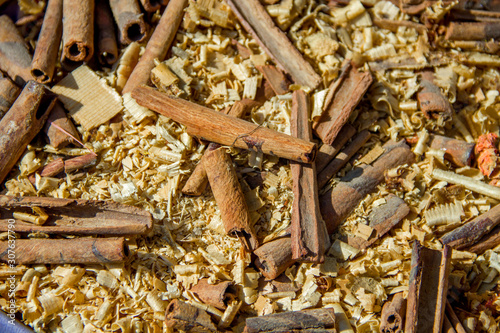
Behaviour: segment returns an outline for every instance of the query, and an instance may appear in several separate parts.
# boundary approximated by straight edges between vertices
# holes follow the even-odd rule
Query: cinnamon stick
[[[315,144],[253,124],[249,122],[226,115],[217,112],[199,105],[161,93],[149,87],[138,87],[132,92],[132,96],[141,105],[158,112],[186,126],[190,134],[224,145],[230,145],[240,148],[253,150],[305,163],[310,163],[314,160],[317,148]]]
[[[442,333],[456,333],[456,331],[453,327],[447,315],[445,315],[443,319],[443,322]]]
[[[170,0],[170,1],[154,31],[147,45],[144,53],[135,67],[128,80],[123,90],[123,94],[130,92],[135,88],[148,83],[150,79],[150,71],[155,67],[154,59],[163,60],[171,46],[183,17],[183,12],[188,3],[188,0]]]
[[[466,331],[460,321],[453,309],[451,305],[448,301],[446,301],[445,312],[446,315],[449,320],[451,325],[456,332],[459,333],[466,333]]]
[[[0,120],[7,113],[10,108],[17,98],[21,91],[18,86],[11,81],[8,77],[3,77],[0,72]]]
[[[251,225],[251,220],[245,197],[242,190],[235,170],[230,157],[226,152],[225,148],[215,147],[211,147],[205,154],[202,161],[206,171],[207,175],[214,197],[219,208],[222,222],[226,231],[229,235],[238,237],[247,251],[253,251],[258,245],[258,241]]]
[[[406,310],[406,299],[403,294],[403,291],[394,295],[391,301],[385,303],[382,309],[381,318],[380,329],[380,333],[397,333],[402,332],[404,326],[404,322]]]
[[[62,35],[63,0],[49,0],[45,13],[42,27],[37,42],[35,51],[31,65],[31,72],[34,78],[40,83],[48,83],[52,81],[53,76]]]
[[[326,233],[326,228],[319,209],[318,194],[318,186],[316,182],[316,170],[314,162],[307,165],[292,161],[291,165],[294,199],[292,207],[291,230],[291,238],[292,258],[296,260],[319,263],[324,261],[324,255],[325,249],[330,245],[327,243],[329,239]],[[291,124],[291,135],[307,141],[312,141],[312,134],[309,122],[309,115],[310,103],[308,95],[302,90],[295,90],[292,99]]]
[[[119,30],[120,32],[120,43],[127,45],[133,42],[142,42],[146,38],[147,28],[137,0],[110,0],[109,3]]]
[[[348,244],[359,249],[365,249],[367,248],[385,235],[389,231],[400,222],[403,218],[407,216],[410,211],[409,206],[401,199],[395,195],[390,194],[387,198],[386,203],[374,208],[368,218],[369,224],[374,230],[373,234],[366,240],[360,237],[348,237]]]
[[[63,0],[63,34],[62,36],[63,46],[61,58],[61,62],[68,67],[75,67],[85,61],[89,61],[94,52],[94,0],[88,0],[84,1],[76,0]]]
[[[453,21],[469,21],[494,22],[498,22],[500,18],[500,13],[497,7],[497,10],[485,8],[486,10],[469,9],[453,8],[450,12],[449,18]],[[491,3],[491,1],[488,2]]]
[[[445,39],[450,40],[475,40],[479,41],[483,40],[496,39],[500,38],[500,22],[450,22],[446,30]]]
[[[474,156],[474,150],[475,144],[471,143],[461,140],[453,139],[438,135],[430,135],[428,144],[431,149],[441,150],[445,151],[444,158],[454,163],[457,167],[471,166]]]
[[[46,87],[34,81],[29,81],[15,102],[7,113],[0,121],[0,182],[1,184],[17,161],[22,155],[27,145],[37,134],[43,126],[51,110],[55,103],[56,96]]]
[[[421,82],[420,84],[422,88],[417,94],[417,99],[421,110],[427,118],[438,118],[442,115],[445,120],[451,118],[453,110],[447,98],[444,97],[439,88],[433,83],[434,79],[434,73],[430,70],[426,70],[421,72]]]
[[[66,147],[67,145],[76,143],[75,138],[78,140],[80,139],[79,133],[72,122],[67,116],[67,114],[62,105],[59,101],[57,101],[49,115],[49,116],[43,130],[46,134],[48,138],[50,145],[57,149]]]
[[[111,65],[116,62],[118,55],[118,49],[116,40],[114,23],[112,14],[108,3],[104,1],[97,1],[96,5],[95,14],[96,33],[97,41],[97,49],[98,51],[97,56],[100,63],[104,65]]]
[[[315,162],[317,172],[321,172],[328,164],[339,152],[341,149],[347,142],[356,132],[356,129],[351,125],[347,122],[342,128],[336,138],[332,144],[324,144],[320,146]]]
[[[310,309],[306,310],[285,312],[255,317],[246,318],[246,326],[243,332],[248,333],[293,332],[337,332],[336,329],[335,310],[332,308],[325,308],[321,309]]]
[[[141,0],[141,3],[145,11],[150,12],[154,12],[161,8],[162,5],[167,5],[169,1],[167,0]]]
[[[469,51],[473,51],[492,54],[496,55],[500,51],[500,47],[499,43],[493,40],[488,41],[454,41],[446,43],[443,47],[460,48]]]
[[[46,165],[39,171],[39,175],[42,177],[51,177],[55,176],[64,171],[64,162],[62,158],[59,158],[54,160]],[[32,184],[35,184],[36,179],[34,175],[35,174],[31,174],[28,178]]]
[[[213,323],[210,316],[206,311],[177,299],[171,301],[166,310],[165,326],[168,328],[190,332],[217,332],[217,328]]]
[[[424,247],[415,239],[413,246],[412,253],[409,291],[406,315],[405,333],[417,333],[415,332],[427,333],[432,332],[437,333],[441,332],[444,316],[447,291],[448,291],[448,277],[450,270],[451,248],[445,245],[443,250],[434,250]]]
[[[338,171],[340,171],[362,146],[368,141],[372,134],[367,130],[363,130],[354,137],[351,143],[344,148],[317,176],[318,188],[323,188],[329,181],[332,177],[336,175]]]
[[[266,65],[264,66],[256,66],[257,69],[264,77],[269,83],[276,95],[284,95],[289,91],[288,87],[290,83],[288,81],[285,75],[278,69],[274,66],[270,65]]]
[[[86,238],[64,239],[38,239],[16,239],[16,246],[15,257],[16,264],[105,264],[123,262],[128,255],[128,249],[126,246],[124,238]],[[0,244],[0,262],[7,262],[8,258],[8,241],[2,241]]]
[[[204,303],[215,307],[219,309],[223,310],[228,306],[227,302],[231,300],[236,298],[236,290],[232,286],[232,282],[228,281],[223,282],[215,284],[209,284],[206,278],[198,281],[198,283],[189,290],[194,294]]]
[[[400,27],[404,27],[412,29],[415,29],[418,33],[423,34],[428,31],[425,25],[409,21],[403,20],[395,20],[381,19],[375,18],[371,20],[375,23],[373,24],[380,28],[389,30],[393,32],[397,32]]]
[[[32,79],[31,72],[31,56],[27,46],[22,36],[10,18],[6,15],[2,15],[0,18],[0,69],[6,73],[17,85],[24,86],[28,81]]]
[[[273,240],[262,245],[253,252],[257,257],[255,264],[267,279],[275,279],[289,267],[296,262],[292,257],[291,246],[291,239],[289,235],[284,237]]]
[[[87,168],[96,164],[97,160],[97,155],[94,153],[91,153],[87,154],[76,157],[69,159],[64,162],[64,168],[66,173],[67,173],[81,169]]]
[[[500,222],[500,204],[497,204],[496,206],[484,213],[441,237],[440,240],[443,245],[447,245],[455,249],[461,249],[473,246],[475,244],[484,236],[494,229]],[[478,248],[481,249],[485,247],[481,246]]]
[[[243,26],[262,48],[273,60],[277,64],[278,68],[282,69],[291,76],[295,83],[315,89],[321,82],[321,78],[293,45],[284,33],[276,26],[266,10],[258,0],[229,0],[228,3],[232,10]]]
[[[39,232],[50,234],[97,235],[128,235],[145,234],[152,229],[152,218],[150,213],[138,208],[109,201],[100,201],[52,198],[48,197],[16,197],[0,195],[0,231],[8,231],[8,220],[13,218],[13,212],[23,212],[32,214],[32,207],[42,208],[49,216],[48,220],[42,225],[38,225],[16,220],[16,232],[26,233]]]
[[[482,238],[475,244],[466,249],[468,250],[466,251],[473,252],[479,254],[485,253],[484,252],[489,249],[492,249],[500,245],[500,226],[497,226],[490,232]]]
[[[315,132],[324,144],[332,144],[337,136],[342,127],[346,124],[351,114],[359,103],[373,81],[373,78],[370,72],[359,72],[355,67],[351,67],[348,71],[347,75],[338,88],[331,86],[331,88],[336,90],[332,102],[326,111],[322,115],[317,122],[313,122],[313,128]]]

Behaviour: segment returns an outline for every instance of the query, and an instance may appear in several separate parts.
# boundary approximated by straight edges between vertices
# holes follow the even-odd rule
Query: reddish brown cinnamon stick
[[[441,328],[443,323],[448,285],[448,277],[450,269],[451,248],[445,245],[442,251],[429,249],[421,245],[418,241],[414,241],[412,254],[409,291],[406,316],[405,333],[414,333],[418,332],[425,333],[432,332],[437,333],[441,332]]]
[[[319,263],[324,261],[324,255],[325,249],[330,245],[327,243],[329,239],[326,233],[326,228],[319,209],[318,194],[318,187],[316,181],[316,171],[314,161],[312,164],[306,165],[296,162],[291,162],[291,170],[293,182],[293,187],[294,199],[292,207],[291,232],[291,238],[292,258],[296,260]],[[309,114],[310,104],[308,95],[302,90],[296,90],[293,94],[292,104],[291,125],[291,135],[311,142],[312,136],[309,120]]]
[[[62,158],[58,158],[44,166],[39,172],[40,177],[50,177],[55,176],[64,171],[64,162]],[[33,174],[28,177],[28,178],[32,184],[34,184],[36,180],[35,175]]]
[[[287,37],[275,24],[265,9],[258,0],[229,0],[228,4],[243,26],[259,44],[263,49],[275,62],[279,67],[289,74],[296,83],[302,85],[315,89],[321,82],[321,78],[314,70],[311,65],[307,62],[293,45]]]
[[[96,5],[95,14],[97,45],[98,54],[97,55],[99,62],[104,65],[111,65],[116,62],[118,54],[118,49],[116,40],[114,23],[112,14],[108,3],[104,1],[97,1]]]
[[[87,264],[104,264],[122,262],[126,259],[128,252],[124,238],[76,238],[74,239],[16,239],[16,245],[15,258],[16,264],[68,264],[72,263]],[[0,244],[0,261],[7,262],[8,258],[8,242],[3,240]]]
[[[61,62],[69,67],[73,67],[85,61],[89,61],[94,52],[94,0],[81,1],[79,0],[63,0],[63,46]]]
[[[254,253],[257,257],[255,264],[267,279],[275,279],[289,267],[296,262],[292,257],[291,246],[291,238],[288,236],[279,238],[264,244],[255,250]]]
[[[371,136],[370,132],[366,130],[363,130],[354,137],[351,143],[344,148],[317,176],[318,188],[324,187],[332,177],[336,175],[347,163],[362,146],[368,141]]]
[[[62,35],[63,0],[50,0],[47,5],[41,31],[38,38],[37,44],[31,65],[31,73],[36,80],[41,83],[47,83],[51,82],[53,76]]]
[[[49,140],[50,145],[57,149],[65,147],[70,144],[76,144],[75,137],[78,141],[80,138],[79,132],[76,129],[72,122],[67,116],[66,112],[61,104],[58,100],[54,106],[51,112],[43,129],[47,136]]]
[[[187,303],[181,301],[175,298],[167,307],[166,312],[165,326],[168,328],[190,332],[217,332],[217,328],[213,323],[210,316],[207,312]]]
[[[290,83],[288,81],[285,75],[278,69],[274,66],[270,65],[263,66],[255,66],[261,72],[264,77],[269,83],[271,87],[276,94],[277,95],[281,95],[285,94],[289,91],[288,87]]]
[[[500,22],[450,22],[445,35],[445,39],[450,40],[483,40],[496,39],[500,38]]]
[[[332,102],[326,111],[317,122],[313,123],[313,129],[325,144],[332,144],[337,136],[342,127],[346,124],[351,114],[359,103],[361,99],[368,89],[373,80],[372,76],[370,72],[359,72],[355,67],[351,67],[346,77],[338,88],[333,87],[336,91]]]
[[[168,4],[169,1],[167,0],[141,0],[141,3],[145,11],[150,12],[154,12],[159,9],[163,4],[163,6]]]
[[[447,300],[446,303],[445,312],[450,322],[450,323],[454,330],[458,333],[466,333],[466,331],[462,325],[460,321],[449,302]]]
[[[26,82],[32,79],[31,72],[31,56],[24,39],[12,21],[8,16],[4,15],[0,17],[0,69],[9,75],[9,76],[18,86],[24,86]]]
[[[427,118],[438,118],[442,116],[445,120],[451,118],[453,111],[448,99],[445,98],[438,87],[433,83],[434,79],[434,73],[430,70],[426,70],[421,73],[421,82],[420,84],[422,88],[417,94],[417,99],[421,110]]]
[[[318,150],[318,153],[315,161],[316,167],[317,172],[321,172],[328,164],[339,152],[341,149],[347,142],[356,132],[356,129],[351,125],[347,123],[342,128],[334,141],[331,145],[327,144],[323,144]]]
[[[110,6],[112,11],[120,33],[120,39],[121,43],[127,45],[135,41],[138,42],[142,42],[146,37],[147,29],[137,0],[110,0]]]
[[[56,97],[47,87],[30,80],[6,115],[0,121],[0,182],[1,184],[12,168],[23,153],[28,144],[42,128],[55,102]]]
[[[373,24],[380,28],[389,30],[393,32],[397,32],[400,27],[404,27],[412,29],[415,29],[418,33],[422,34],[426,32],[427,30],[426,26],[422,24],[417,23],[405,20],[399,20],[377,19],[379,18],[371,20],[375,23]]]
[[[65,172],[68,172],[67,173],[81,169],[87,168],[96,164],[97,160],[97,155],[94,153],[91,153],[87,154],[72,158],[65,161],[64,164]]]
[[[332,308],[326,308],[322,309],[313,309],[298,311],[285,312],[255,317],[246,318],[246,326],[243,332],[248,333],[260,333],[283,332],[337,332],[336,329],[335,310]]]
[[[490,6],[486,6],[482,8],[486,9],[484,10],[469,9],[453,8],[450,12],[450,20],[455,21],[469,21],[492,22],[497,23],[500,18],[500,13],[497,8],[497,10],[486,8]],[[489,0],[488,5],[492,4]]]
[[[485,253],[484,252],[489,249],[492,249],[500,245],[500,226],[495,227],[492,231],[482,238],[475,244],[468,248],[467,247],[467,251],[472,252],[479,254]]]
[[[183,17],[183,12],[188,3],[188,0],[170,0],[170,1],[154,31],[147,45],[144,53],[135,67],[126,84],[123,90],[123,93],[131,92],[135,88],[148,83],[150,79],[150,71],[155,67],[154,59],[163,60],[171,46]]]
[[[383,306],[381,316],[380,333],[397,333],[402,332],[404,326],[404,322],[406,310],[406,299],[403,295],[403,291],[399,293],[395,294],[390,302],[386,302]]]
[[[197,284],[189,290],[194,294],[204,303],[215,307],[224,310],[227,306],[227,302],[231,300],[236,298],[236,291],[232,286],[232,282],[227,281],[215,284],[209,284],[207,279],[201,279]]]
[[[8,77],[3,77],[0,72],[0,120],[7,113],[10,108],[17,98],[21,91],[18,86],[11,81]]]
[[[189,133],[213,142],[225,145],[232,145],[239,148],[254,150],[301,162],[310,163],[314,160],[317,148],[314,144],[253,124],[249,122],[226,115],[187,101],[169,96],[147,87],[138,87],[133,91],[132,96],[141,105],[158,112],[186,126]]]
[[[466,142],[462,140],[453,139],[438,135],[431,135],[428,144],[430,148],[445,151],[444,158],[452,162],[457,166],[461,167],[466,166],[471,166],[474,156],[474,150],[475,144]]]

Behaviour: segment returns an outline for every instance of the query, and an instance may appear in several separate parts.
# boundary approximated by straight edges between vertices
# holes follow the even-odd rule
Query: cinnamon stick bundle
[[[162,5],[167,5],[169,1],[167,0],[141,0],[141,3],[145,11],[150,12],[154,12],[159,9],[160,9]]]
[[[332,144],[322,144],[318,150],[317,156],[315,161],[316,167],[317,172],[321,172],[335,156],[339,153],[341,149],[347,142],[356,132],[356,129],[351,125],[347,123],[342,128],[336,138]]]
[[[2,15],[0,18],[0,69],[6,73],[16,84],[22,87],[30,80],[32,79],[31,71],[31,56],[23,37],[18,30],[10,18],[6,15]]]
[[[49,0],[45,13],[42,27],[37,42],[35,51],[31,65],[31,72],[36,81],[42,83],[48,83],[52,81],[53,76],[62,35],[63,0]]]
[[[466,142],[466,141],[449,138],[443,136],[437,135],[430,135],[428,144],[430,148],[445,151],[444,158],[452,162],[459,167],[467,166],[471,166],[474,156],[474,150],[475,144]]]
[[[0,72],[0,119],[7,113],[10,108],[17,98],[21,91],[18,86],[14,83],[7,77],[4,77]]]
[[[430,70],[426,70],[421,72],[421,80],[420,84],[422,88],[417,94],[417,99],[421,110],[427,118],[438,118],[441,116],[445,119],[451,118],[453,110],[447,98],[444,97],[439,88],[433,83],[434,79],[434,73]]]
[[[48,88],[34,81],[29,81],[15,102],[7,113],[0,121],[0,183],[2,183],[10,171],[22,155],[27,145],[37,134],[42,128],[48,116],[56,101],[56,95],[51,92]]]
[[[262,48],[273,60],[278,66],[291,76],[295,83],[315,89],[321,82],[321,77],[316,73],[311,65],[305,60],[297,49],[293,45],[284,33],[276,26],[266,10],[258,0],[228,0],[228,4],[243,26]]]
[[[194,294],[204,303],[215,307],[219,309],[224,310],[227,306],[228,301],[236,298],[236,290],[232,286],[232,282],[228,281],[223,282],[215,284],[209,284],[206,278],[198,281],[198,283],[189,290]]]
[[[225,230],[229,235],[238,237],[247,251],[251,251],[257,248],[258,241],[251,225],[251,220],[246,200],[230,157],[226,152],[224,148],[216,147],[213,147],[204,154],[202,162],[204,167],[215,199],[220,211],[221,217]]]
[[[290,83],[288,81],[286,77],[279,69],[274,66],[270,65],[263,66],[256,66],[257,70],[261,73],[270,85],[272,89],[276,95],[284,95],[289,91],[288,87]]]
[[[295,332],[337,332],[336,329],[335,310],[332,308],[325,308],[321,309],[310,309],[306,310],[285,312],[255,317],[246,318],[246,325],[243,332],[248,333]]]
[[[61,63],[69,67],[75,67],[85,61],[89,61],[94,52],[94,0],[63,0],[63,34],[62,36],[63,46],[61,58]]]
[[[138,208],[109,201],[102,201],[67,199],[63,199],[47,197],[16,197],[0,195],[0,231],[8,231],[8,220],[13,218],[13,213],[27,213],[32,214],[32,207],[42,208],[50,216],[43,226],[16,220],[16,232],[26,233],[39,232],[51,234],[96,235],[126,235],[145,234],[151,230],[153,223],[151,213]]]
[[[318,120],[313,123],[313,128],[318,137],[326,144],[332,144],[337,136],[342,127],[346,124],[351,114],[359,103],[373,81],[373,78],[370,72],[359,72],[356,68],[351,66],[339,87],[333,84],[329,88],[335,90],[331,104]]]
[[[106,264],[123,262],[128,255],[128,249],[123,238],[85,238],[63,239],[33,239],[16,239],[16,264]],[[7,262],[8,258],[8,241],[0,241],[0,262]]]
[[[262,245],[253,252],[257,257],[255,264],[267,279],[275,279],[289,267],[297,261],[292,258],[291,245],[291,239],[289,235],[284,237],[273,240]]]
[[[210,316],[206,311],[177,299],[173,299],[167,307],[166,312],[165,326],[168,328],[190,332],[217,332],[217,328],[213,323]]]
[[[127,45],[133,42],[142,42],[146,38],[147,28],[137,0],[110,0],[109,3],[119,30],[120,32],[120,42],[125,45]]]
[[[132,92],[135,88],[148,83],[150,79],[150,71],[155,67],[154,59],[163,60],[171,46],[183,17],[183,12],[188,3],[188,0],[170,0],[170,1],[154,31],[147,45],[144,53],[135,67],[123,89],[123,93]]]
[[[166,95],[148,87],[138,87],[132,92],[132,96],[139,104],[166,116],[186,126],[189,134],[224,145],[231,145],[239,148],[248,149],[274,155],[296,161],[307,163],[314,161],[317,149],[314,143],[309,142],[256,125],[246,121],[222,114],[200,105]]]
[[[118,49],[116,40],[114,23],[113,18],[109,4],[104,1],[97,1],[95,11],[95,17],[97,44],[97,51],[98,49],[97,57],[100,63],[104,65],[111,65],[116,62],[118,55]]]
[[[427,333],[432,332],[437,333],[441,332],[444,317],[447,291],[448,291],[448,277],[450,270],[451,248],[445,245],[442,251],[427,248],[422,246],[416,239],[413,245],[411,263],[410,281],[406,315],[405,333]]]
[[[404,326],[404,322],[406,310],[406,304],[407,300],[404,298],[403,291],[394,295],[391,301],[385,303],[382,309],[381,318],[380,329],[380,333],[397,333],[402,332]]]
[[[450,40],[476,40],[480,41],[483,40],[496,39],[500,38],[500,22],[450,22],[446,30],[445,39]]]
[[[49,115],[46,123],[43,129],[47,136],[49,141],[50,145],[57,149],[65,147],[70,144],[76,144],[75,137],[78,141],[80,138],[80,134],[76,129],[73,123],[67,116],[67,114],[62,105],[59,101],[57,101]]]

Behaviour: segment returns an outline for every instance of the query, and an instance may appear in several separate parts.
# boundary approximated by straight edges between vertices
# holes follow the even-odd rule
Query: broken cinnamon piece
[[[405,333],[430,332],[438,333],[441,332],[445,311],[446,297],[448,289],[448,277],[450,270],[451,248],[445,245],[442,250],[433,250],[425,247],[415,240],[413,246],[412,252],[410,277],[406,316]]]
[[[448,138],[440,135],[430,135],[428,144],[430,148],[438,150],[443,150],[445,153],[444,158],[452,162],[457,166],[461,167],[466,166],[471,166],[474,156],[474,150],[475,144],[466,142],[466,141]]]
[[[89,61],[94,52],[94,0],[87,1],[73,0],[63,0],[63,33],[62,37],[63,47],[61,54],[61,63],[69,68],[75,67],[85,61]]]
[[[261,316],[247,318],[244,333],[260,333],[283,332],[337,332],[336,327],[335,310],[331,308],[324,308],[322,309],[310,309],[306,310],[285,312]]]
[[[315,132],[324,144],[332,144],[337,136],[342,127],[346,124],[351,114],[359,103],[373,81],[373,78],[370,72],[359,72],[355,67],[351,67],[346,77],[342,82],[340,86],[337,90],[329,107],[322,115],[317,122],[313,122],[313,128]]]
[[[31,72],[34,78],[40,83],[44,83],[45,84],[51,82],[53,76],[62,35],[62,30],[63,0],[50,0],[47,5],[40,34],[38,38],[35,51],[31,65]]]
[[[179,26],[183,18],[184,10],[188,3],[188,0],[170,0],[170,1],[164,12],[149,41],[143,54],[136,65],[123,89],[123,93],[132,92],[135,88],[148,83],[150,79],[150,72],[155,67],[154,58],[162,61],[165,57],[176,35]]]
[[[267,279],[275,279],[289,267],[296,262],[292,257],[291,246],[291,239],[289,235],[284,237],[273,240],[262,245],[253,252],[257,257],[255,264]]]
[[[325,98],[322,110],[326,112],[330,106],[331,103],[336,94],[346,78],[349,74],[352,67],[352,62],[349,60],[344,60],[341,67],[339,76],[338,76],[336,80],[331,82],[329,86],[327,95]]]
[[[64,162],[62,158],[58,158],[44,166],[39,172],[40,176],[43,177],[51,177],[55,176],[64,171]],[[28,178],[32,184],[35,184],[36,180],[35,174],[31,174]]]
[[[210,316],[206,311],[177,299],[171,301],[166,310],[165,326],[168,328],[190,332],[217,332],[217,328],[212,321]]]
[[[404,322],[406,310],[406,298],[402,295],[405,293],[401,292],[394,295],[391,301],[385,303],[382,309],[381,318],[380,329],[380,333],[397,333],[402,332],[404,326]]]
[[[161,8],[162,5],[167,5],[169,1],[167,0],[141,0],[141,3],[145,11],[150,12],[154,12]]]
[[[43,129],[47,136],[49,141],[50,145],[57,149],[63,148],[70,144],[76,144],[75,137],[78,141],[80,138],[79,132],[78,132],[73,124],[69,118],[68,120],[67,114],[60,102],[58,100],[50,113],[46,123]]]
[[[324,194],[320,196],[320,206],[323,218],[325,221],[329,234],[334,233],[342,222],[367,194],[375,190],[376,186],[384,180],[384,172],[387,170],[403,164],[414,162],[414,154],[403,140],[397,143],[389,141],[382,147],[387,151],[375,161],[373,165],[364,165],[353,169],[347,173],[335,187]]]
[[[2,15],[0,18],[0,69],[6,73],[18,86],[24,86],[28,81],[32,79],[31,70],[31,56],[23,37],[18,30],[10,18],[6,15]]]
[[[417,99],[421,110],[427,118],[439,118],[441,115],[445,120],[452,118],[453,110],[447,98],[443,96],[439,87],[438,87],[433,83],[434,79],[434,73],[430,70],[421,71],[421,80],[420,84],[422,88],[417,94]]]
[[[284,95],[289,91],[288,87],[290,83],[288,81],[285,75],[278,69],[274,66],[270,65],[263,66],[255,66],[258,70],[264,77],[269,83],[274,92],[278,95]]]
[[[151,230],[153,221],[150,213],[138,208],[109,201],[78,200],[72,199],[64,199],[45,197],[16,197],[0,195],[0,231],[8,231],[8,219],[12,218],[13,212],[22,212],[31,213],[33,207],[41,207],[50,217],[42,227],[16,220],[16,232],[30,233],[35,232],[40,232],[52,234],[93,235],[97,234],[106,235],[126,235],[145,234]]]
[[[397,32],[400,27],[403,27],[411,29],[415,29],[418,33],[423,34],[427,32],[427,29],[425,25],[405,20],[393,20],[373,18],[372,20],[375,25],[380,28],[389,30],[393,32]]]
[[[446,302],[445,313],[450,322],[451,326],[452,326],[456,333],[466,333],[466,331],[462,325],[459,319],[453,310],[452,306],[451,305],[447,300]]]
[[[230,157],[226,152],[225,148],[217,147],[212,146],[204,155],[202,161],[204,167],[217,205],[219,207],[221,219],[226,233],[232,236],[238,237],[247,251],[252,251],[258,247],[258,241],[251,225],[251,220],[246,200]]]
[[[29,81],[15,102],[7,113],[0,121],[0,182],[1,184],[21,156],[29,143],[37,134],[42,128],[48,116],[56,101],[56,95],[51,92],[47,87],[33,81]]]
[[[190,134],[217,143],[274,155],[296,161],[307,163],[314,161],[317,149],[315,144],[283,134],[255,124],[220,113],[210,109],[178,98],[174,98],[148,87],[139,87],[133,90],[132,96],[139,104],[168,117],[186,126]]]
[[[363,130],[355,136],[350,144],[348,145],[333,159],[330,162],[317,176],[318,188],[320,189],[324,187],[329,181],[332,177],[336,175],[338,171],[343,168],[361,147],[368,141],[372,134],[367,130]]]
[[[127,45],[133,42],[140,42],[144,41],[147,35],[147,28],[137,0],[110,0],[109,3],[114,17],[120,33],[120,42],[125,45]]]
[[[232,282],[228,281],[223,282],[215,284],[209,284],[207,279],[200,279],[197,284],[189,290],[194,294],[204,303],[215,307],[219,309],[223,310],[227,307],[227,303],[229,300],[236,299],[236,292],[232,286]]]
[[[112,13],[109,4],[104,1],[97,1],[95,15],[97,46],[97,57],[100,63],[104,65],[111,65],[116,62],[118,55],[118,49],[116,40],[114,23]]]
[[[367,248],[385,235],[389,231],[400,222],[403,218],[407,216],[410,211],[409,207],[403,200],[396,196],[391,194],[386,199],[386,203],[374,208],[368,218],[369,226],[374,229],[374,233],[366,240],[360,237],[349,237],[348,244],[361,250]]]
[[[500,47],[499,43],[492,40],[489,41],[449,41],[447,44],[443,45],[444,47],[459,48],[464,50],[471,51],[482,52],[496,55],[500,51]]]
[[[282,69],[291,76],[295,83],[315,89],[321,82],[321,78],[293,45],[285,34],[276,26],[266,10],[258,0],[229,0],[228,3],[234,13],[242,25],[272,59],[277,64],[278,68]]]
[[[321,173],[322,171],[334,157],[338,154],[340,150],[347,142],[356,132],[356,129],[351,125],[347,123],[342,128],[334,141],[331,145],[327,144],[323,144],[318,150],[318,153],[315,161],[316,165],[316,169],[317,173]]]
[[[475,40],[479,41],[483,40],[496,39],[500,38],[500,22],[452,22],[448,25],[446,33],[444,38],[448,40]]]
[[[326,228],[319,209],[318,192],[318,186],[316,182],[316,170],[314,162],[308,165],[292,161],[290,166],[292,175],[294,200],[292,207],[291,230],[291,238],[292,258],[299,261],[303,261],[319,263],[324,261],[324,252],[329,246],[329,238],[326,232]],[[290,124],[292,136],[309,141],[312,141],[312,133],[309,121],[309,113],[310,105],[309,96],[302,90],[293,91],[291,118]]]
[[[126,246],[124,238],[85,238],[63,239],[21,239],[16,239],[16,262],[19,264],[107,264],[123,262],[128,255],[128,250]],[[7,252],[8,242],[3,240],[0,244],[0,261],[7,262]]]
[[[0,120],[6,114],[19,95],[21,91],[21,89],[7,77],[4,77],[0,72]]]
[[[467,251],[475,253],[480,254],[484,253],[486,250],[496,248],[499,244],[500,246],[500,226],[497,226],[490,232],[482,238],[475,244],[468,248],[467,247]]]
[[[90,153],[88,154],[87,154],[76,157],[69,159],[64,162],[64,169],[66,173],[85,168],[87,168],[96,164],[97,159],[97,155],[94,153]]]

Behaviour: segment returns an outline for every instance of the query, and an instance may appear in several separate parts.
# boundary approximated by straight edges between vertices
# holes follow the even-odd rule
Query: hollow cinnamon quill
[[[167,0],[141,0],[141,3],[145,11],[150,12],[154,12],[159,9],[163,4],[163,6],[168,4],[169,1]]]
[[[3,77],[0,72],[0,120],[7,113],[10,108],[17,98],[21,91],[21,89],[7,77]]]
[[[95,23],[97,42],[96,40],[97,48],[97,56],[100,63],[104,65],[111,65],[116,62],[118,54],[118,49],[116,40],[114,23],[112,14],[108,3],[104,1],[97,1],[95,11]]]
[[[284,236],[284,237],[273,240],[262,245],[253,252],[257,257],[255,264],[267,279],[275,279],[289,267],[297,261],[292,258],[291,244],[291,240],[290,236]]]
[[[147,31],[143,16],[140,10],[137,0],[110,0],[109,3],[119,30],[120,32],[120,39],[121,43],[127,45],[133,42],[142,42],[146,37]]]
[[[69,67],[73,67],[85,61],[89,61],[94,53],[94,0],[87,0],[83,1],[77,0],[63,0],[63,35],[62,37],[63,45],[61,62]]]
[[[401,332],[404,328],[404,322],[406,310],[406,304],[407,300],[403,295],[403,291],[394,295],[391,301],[385,303],[382,309],[381,318],[380,329],[380,333],[397,333]]]
[[[133,91],[132,96],[139,104],[166,116],[186,126],[189,134],[224,145],[234,146],[239,148],[248,149],[285,158],[296,161],[307,163],[314,161],[317,149],[314,143],[292,137],[249,122],[226,115],[187,101],[169,96],[147,87],[138,87]]]

